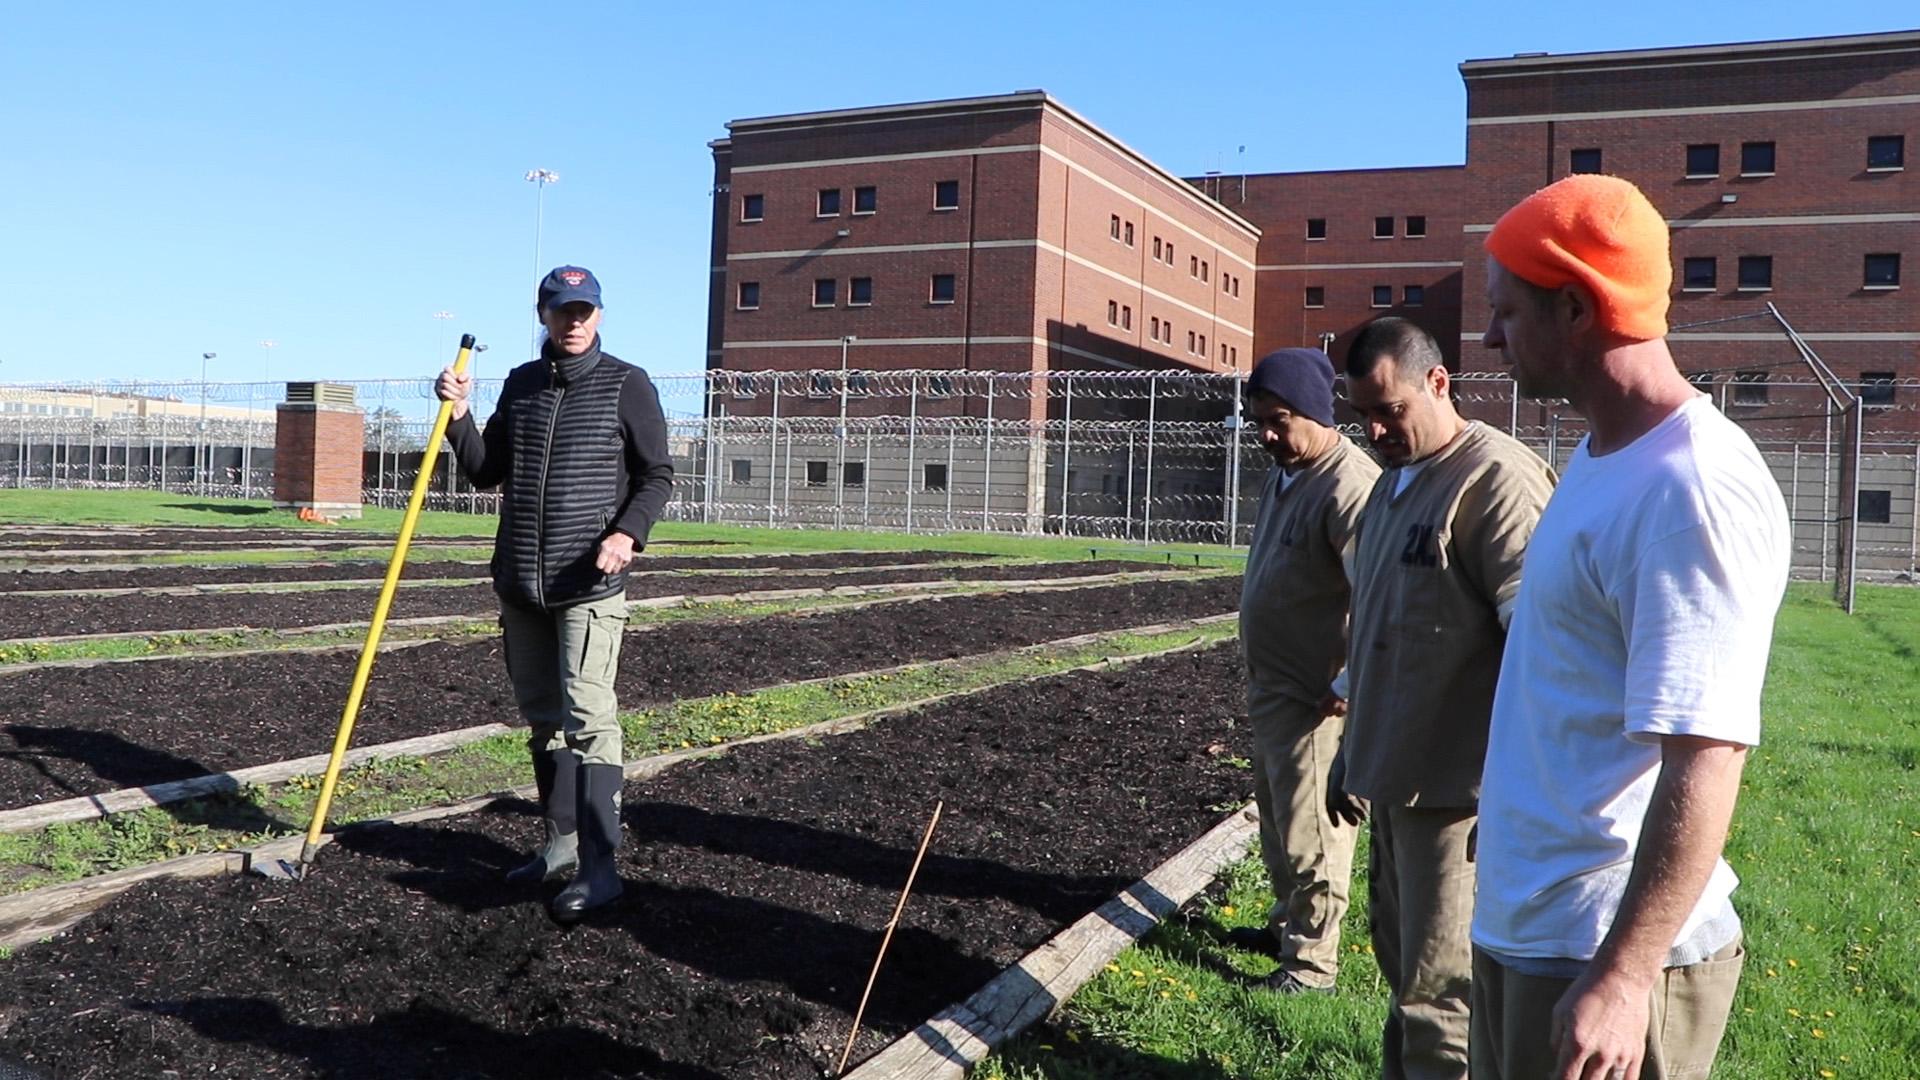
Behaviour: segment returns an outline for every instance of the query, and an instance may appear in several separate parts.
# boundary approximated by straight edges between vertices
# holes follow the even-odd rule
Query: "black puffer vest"
[[[599,545],[627,494],[626,450],[617,412],[622,390],[633,367],[599,351],[597,341],[593,351],[578,357],[545,357],[547,385],[516,401],[511,414],[511,471],[503,486],[502,515],[492,568],[496,590],[503,600],[525,607],[553,609],[625,593],[627,573],[603,574],[595,565]]]

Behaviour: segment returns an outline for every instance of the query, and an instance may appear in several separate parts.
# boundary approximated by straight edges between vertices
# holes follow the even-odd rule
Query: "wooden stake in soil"
[[[937,802],[912,865],[900,898],[885,930],[881,944],[857,1009],[847,1043],[835,1073],[844,1073],[855,1043],[863,1015],[893,933],[903,912],[915,878],[928,847],[944,805],[943,800]]]

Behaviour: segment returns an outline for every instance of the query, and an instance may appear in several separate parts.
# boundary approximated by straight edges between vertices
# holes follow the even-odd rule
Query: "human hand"
[[[1551,1020],[1551,1044],[1558,1056],[1554,1080],[1638,1080],[1642,1068],[1650,1019],[1650,988],[1615,970],[1595,965],[1573,983],[1554,1007]]]
[[[626,569],[635,557],[634,538],[624,532],[614,531],[601,541],[595,562],[596,567],[604,574],[614,574]]]
[[[471,374],[464,372],[456,373],[451,366],[442,371],[435,385],[436,394],[440,400],[453,403],[451,418],[457,420],[468,414],[472,380]]]
[[[1348,705],[1346,699],[1330,691],[1321,698],[1318,707],[1321,717],[1343,717],[1347,715]]]
[[[1347,793],[1344,788],[1344,763],[1337,758],[1330,772],[1326,789],[1325,806],[1328,820],[1336,825],[1343,824],[1356,827],[1366,820],[1370,808],[1367,800]]]

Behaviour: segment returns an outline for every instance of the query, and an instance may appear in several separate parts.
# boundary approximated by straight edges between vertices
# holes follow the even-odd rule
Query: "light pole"
[[[536,224],[533,255],[533,279],[536,289],[541,278],[541,238],[543,218],[543,198],[545,186],[558,182],[559,176],[555,171],[536,167],[525,174],[524,179],[536,185]],[[537,310],[534,316],[530,339],[537,344],[540,327]]]
[[[840,378],[840,399],[839,422],[837,433],[837,462],[835,524],[838,529],[843,523],[845,464],[845,454],[847,435],[849,384],[848,355],[850,345],[858,340],[856,335],[842,335],[840,342],[841,347]],[[863,475],[863,484],[867,481]]]
[[[201,442],[204,447],[205,461],[201,475],[201,493],[203,498],[210,496],[210,476],[212,468],[212,450],[207,434],[206,417],[207,395],[207,366],[209,361],[217,357],[216,352],[203,352],[202,357],[200,388],[200,408],[199,425]]]

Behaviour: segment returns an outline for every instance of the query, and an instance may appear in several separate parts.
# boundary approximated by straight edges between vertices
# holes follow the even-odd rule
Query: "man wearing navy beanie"
[[[1347,907],[1356,822],[1331,820],[1324,809],[1326,783],[1344,731],[1345,704],[1330,689],[1345,660],[1352,557],[1359,516],[1380,471],[1372,459],[1335,429],[1332,362],[1321,350],[1290,347],[1263,357],[1249,375],[1244,417],[1274,461],[1265,479],[1246,566],[1240,610],[1241,639],[1248,670],[1248,699],[1262,854],[1275,898],[1265,928],[1240,928],[1231,935],[1235,944],[1277,957],[1281,966],[1265,984],[1286,993],[1332,993],[1338,964],[1340,923]]]

